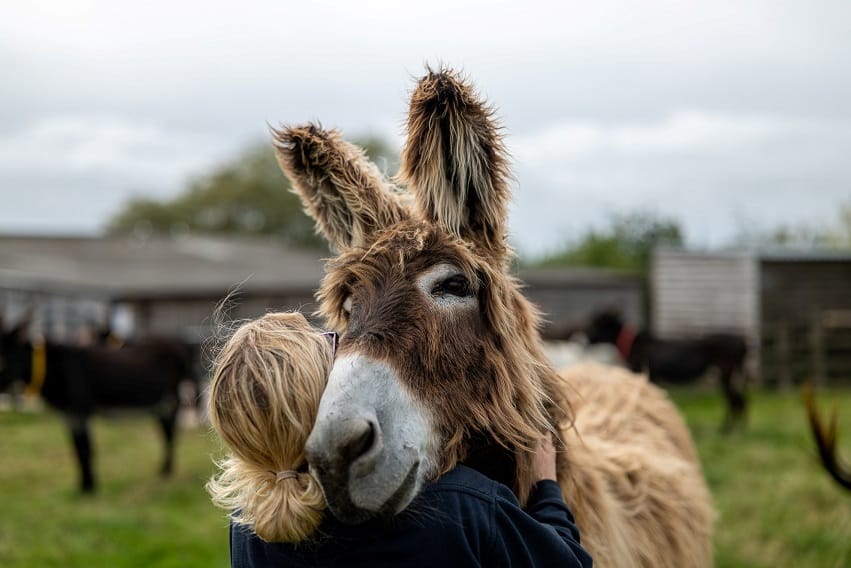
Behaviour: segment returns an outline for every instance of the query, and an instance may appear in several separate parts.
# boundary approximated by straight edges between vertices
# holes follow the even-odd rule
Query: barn
[[[7,235],[0,237],[0,312],[7,322],[14,322],[24,311],[32,311],[34,319],[43,331],[60,340],[72,340],[80,328],[109,324],[124,337],[154,333],[178,334],[188,341],[201,341],[212,333],[211,316],[217,304],[232,290],[238,289],[239,293],[228,315],[233,318],[253,317],[272,309],[297,309],[309,314],[315,310],[313,293],[323,273],[322,253],[291,250],[273,241],[191,236],[161,237],[75,237]]]
[[[694,251],[662,248],[655,251],[651,265],[651,328],[658,336],[666,338],[688,337],[711,331],[729,331],[741,333],[746,337],[753,353],[751,364],[761,382],[787,387],[812,378],[816,383],[851,379],[851,253],[831,251],[790,251],[768,250],[723,252]]]
[[[0,235],[0,312],[8,322],[16,320],[25,310],[31,309],[44,330],[60,340],[73,340],[73,334],[83,326],[109,324],[123,336],[162,333],[178,334],[191,341],[201,341],[212,333],[210,318],[216,305],[235,287],[241,292],[229,316],[240,319],[251,317],[276,309],[296,309],[311,315],[316,308],[313,296],[323,274],[324,252],[290,249],[272,240],[265,240],[182,235],[171,237],[77,237]],[[606,270],[571,268],[540,269],[520,268],[517,275],[526,285],[524,291],[546,317],[545,334],[554,335],[581,324],[596,308],[616,305],[634,321],[642,323],[644,296],[641,280],[634,275]]]
[[[585,325],[589,317],[600,309],[617,308],[628,321],[643,326],[645,295],[641,278],[633,273],[595,268],[565,267],[561,268],[525,268],[520,270],[518,276],[524,284],[524,293],[543,315],[545,320],[543,332],[544,338],[563,339],[572,330]]]

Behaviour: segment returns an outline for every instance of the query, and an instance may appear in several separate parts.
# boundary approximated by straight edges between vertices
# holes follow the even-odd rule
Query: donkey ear
[[[456,73],[445,69],[435,72],[428,68],[428,74],[420,80],[412,95],[408,119],[408,137],[403,153],[399,177],[413,191],[421,212],[463,239],[474,242],[496,256],[504,256],[509,251],[506,242],[506,208],[510,196],[508,158],[492,108],[480,99],[472,86]]]
[[[295,191],[301,198],[307,213],[313,218],[333,249],[339,251],[352,246],[363,246],[371,234],[400,221],[408,216],[399,196],[392,192],[380,172],[360,148],[343,140],[338,131],[324,130],[318,125],[308,124],[303,126],[284,128],[272,131],[278,162],[285,175],[292,181]]]

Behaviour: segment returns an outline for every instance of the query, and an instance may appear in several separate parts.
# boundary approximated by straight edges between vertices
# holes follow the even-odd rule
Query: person
[[[524,511],[509,488],[462,464],[427,486],[405,511],[390,519],[375,519],[359,525],[346,525],[326,514],[322,488],[308,470],[304,450],[333,361],[337,334],[323,333],[311,326],[300,313],[271,313],[238,327],[215,359],[209,399],[210,421],[230,451],[206,486],[214,503],[231,514],[230,541],[231,567],[258,568],[277,566],[514,566],[591,566],[593,560],[581,546],[579,532],[556,481],[555,456],[551,437],[543,436],[535,458],[539,479]]]

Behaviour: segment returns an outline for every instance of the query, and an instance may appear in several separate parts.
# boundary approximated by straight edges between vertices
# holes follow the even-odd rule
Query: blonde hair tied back
[[[304,447],[315,420],[319,402],[334,358],[327,340],[298,313],[271,313],[238,327],[217,355],[210,387],[209,412],[211,423],[228,447],[229,455],[217,463],[219,471],[206,485],[214,504],[230,512],[234,522],[250,526],[261,539],[270,542],[298,542],[312,535],[322,520],[325,502],[321,487],[315,478],[306,471]]]

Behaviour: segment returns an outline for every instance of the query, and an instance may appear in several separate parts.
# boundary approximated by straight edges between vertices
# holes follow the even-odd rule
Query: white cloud
[[[620,53],[626,58],[656,53],[677,59],[716,59],[734,56],[789,62],[790,58],[815,59],[831,53],[838,37],[847,36],[842,21],[849,7],[840,0],[792,0],[708,1],[646,0],[638,4],[631,0],[603,0],[584,2],[478,0],[474,1],[434,0],[426,7],[389,0],[366,0],[359,2],[313,2],[188,0],[181,2],[158,0],[135,4],[119,3],[109,0],[7,0],[0,36],[30,50],[54,53],[59,50],[103,60],[135,57],[159,60],[169,65],[169,56],[193,47],[202,58],[225,55],[230,47],[239,46],[238,56],[257,56],[266,51],[302,45],[302,59],[331,54],[344,58],[347,51],[407,51],[429,55],[441,45],[450,53],[462,50],[468,54],[498,50],[500,55],[554,52],[594,58],[601,53]]]
[[[604,154],[626,157],[632,156],[689,155],[731,153],[790,145],[805,147],[812,142],[851,144],[851,123],[832,121],[802,119],[778,116],[743,116],[692,110],[675,112],[658,121],[632,122],[610,124],[585,120],[566,121],[541,131],[513,138],[512,147],[517,159],[527,163],[538,164],[561,161],[577,161]]]
[[[135,122],[120,117],[92,115],[60,115],[41,119],[19,130],[10,132],[0,138],[0,170],[9,175],[50,171],[54,176],[69,175],[119,175],[140,184],[157,185],[166,182],[173,183],[175,179],[201,169],[223,154],[224,146],[220,140],[201,133],[182,131],[151,122]]]
[[[681,221],[691,241],[712,246],[722,245],[746,226],[768,228],[782,224],[833,222],[837,204],[851,199],[851,163],[845,157],[851,154],[851,122],[778,116],[737,115],[696,110],[673,113],[657,121],[610,123],[587,121],[566,121],[546,129],[510,139],[508,143],[514,154],[518,181],[513,226],[522,249],[537,252],[592,225],[602,224],[610,213],[642,209],[655,211]]]
[[[187,131],[151,121],[141,121],[109,115],[77,114],[45,117],[21,128],[5,132],[0,138],[0,203],[0,231],[49,232],[95,232],[132,197],[165,198],[173,196],[181,190],[191,176],[201,174],[223,158],[229,157],[236,151],[220,138],[203,133]]]
[[[465,70],[497,109],[509,130],[519,184],[511,222],[519,240],[534,250],[601,220],[613,209],[653,208],[680,218],[692,236],[719,241],[743,222],[771,223],[831,217],[836,201],[849,196],[851,134],[851,34],[846,33],[851,4],[844,0],[601,0],[593,2],[531,2],[434,0],[427,7],[388,0],[292,2],[271,1],[161,0],[132,4],[104,0],[6,0],[0,24],[0,64],[12,73],[0,93],[0,226],[95,228],[139,187],[155,198],[175,193],[190,174],[266,135],[265,122],[319,120],[352,136],[365,132],[398,133],[404,117],[407,91],[425,63],[442,61]]]

